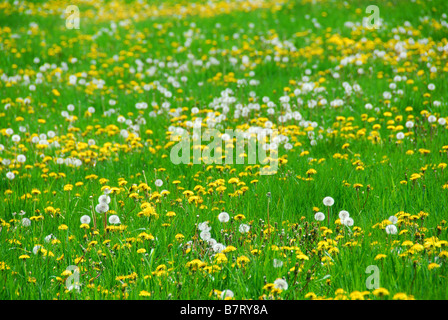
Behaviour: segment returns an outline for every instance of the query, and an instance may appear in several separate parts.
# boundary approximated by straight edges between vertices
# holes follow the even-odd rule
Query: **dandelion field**
[[[445,0],[385,1],[288,0],[192,1],[22,1],[0,0],[0,300],[135,299],[173,300],[270,299],[433,299],[448,299],[448,173],[448,83],[448,5]],[[173,164],[172,148],[179,142],[172,137],[198,129],[241,130],[251,133],[270,153],[269,161],[279,168],[270,174],[260,174],[267,163],[208,163],[204,152],[201,163]],[[79,8],[79,29],[67,27],[69,4]],[[368,5],[379,7],[379,20],[373,29],[366,25]],[[222,145],[222,161],[235,139],[231,138]],[[198,149],[191,145],[190,150],[210,151],[209,141],[202,141]],[[278,135],[266,137],[274,128]]]

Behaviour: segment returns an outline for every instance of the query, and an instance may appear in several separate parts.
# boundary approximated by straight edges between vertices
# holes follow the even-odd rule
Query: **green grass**
[[[438,49],[447,45],[445,21],[448,7],[445,1],[357,1],[336,1],[283,1],[277,6],[268,1],[267,7],[246,9],[236,6],[221,14],[204,1],[195,1],[201,10],[180,11],[182,6],[191,6],[191,1],[148,1],[149,6],[163,4],[164,14],[145,10],[144,4],[131,1],[77,2],[81,11],[80,30],[65,29],[64,3],[40,1],[25,3],[30,15],[14,7],[11,0],[0,2],[0,132],[0,192],[0,299],[220,299],[221,290],[232,290],[235,299],[309,299],[313,292],[316,298],[354,298],[357,291],[372,299],[393,299],[398,292],[417,299],[447,299],[447,229],[446,222],[448,142],[447,125],[427,123],[430,115],[447,120],[447,53]],[[187,123],[201,116],[204,128],[210,113],[223,114],[216,102],[228,88],[237,101],[228,105],[227,117],[216,127],[220,130],[261,126],[268,120],[295,146],[288,152],[281,143],[278,154],[282,161],[276,174],[269,176],[258,175],[260,165],[173,164],[170,158],[170,126],[187,128]],[[111,195],[110,210],[119,217],[124,230],[104,229],[104,213],[96,213],[94,209],[105,186],[120,191]],[[287,113],[278,100],[300,88],[303,105],[298,105],[297,96],[291,95],[291,112],[299,111],[304,120],[317,122],[317,128],[306,128],[295,119],[281,123],[277,118]],[[385,23],[379,30],[350,29],[345,22],[361,23],[369,4],[377,4]],[[212,239],[236,250],[225,253],[226,263],[216,263],[217,254],[199,236],[197,224],[208,220]],[[67,291],[65,268],[76,264],[81,268],[81,291]],[[390,292],[384,297],[366,285],[366,268],[373,265],[379,268],[379,286]],[[140,124],[139,136],[122,137],[119,130],[130,130],[127,124],[116,121],[119,115]],[[47,142],[59,144],[44,148],[31,141],[35,137],[53,130],[56,135]],[[261,105],[246,116],[233,117],[239,103],[245,107],[255,102]],[[104,87],[68,84],[71,74],[90,83],[104,80]],[[398,234],[387,235],[385,219],[396,214]],[[338,224],[338,212],[346,209],[355,223],[350,227]],[[269,285],[279,278],[287,280],[288,290],[271,291]],[[157,216],[139,216],[143,202],[153,206]],[[57,158],[81,158],[80,167],[57,163]],[[327,196],[334,197],[329,226],[327,210],[322,201]],[[301,82],[313,82],[324,90],[305,92]],[[71,104],[75,106],[72,123],[60,115]],[[407,57],[399,59],[398,41],[406,41]],[[361,91],[346,92],[342,83],[359,84]],[[88,230],[80,229],[83,214],[92,217]],[[216,216],[223,211],[230,213],[230,221],[222,224]],[[277,105],[271,115],[262,97],[267,97]],[[362,60],[362,65],[341,62],[351,56]],[[308,131],[323,137],[311,146]],[[250,224],[250,232],[242,234],[238,229],[241,223]],[[327,100],[327,104],[309,108],[307,102]],[[325,219],[319,222],[313,218],[316,211],[324,212]],[[42,80],[33,92],[29,88],[41,73]],[[33,218],[30,227],[21,226],[23,217]],[[202,263],[196,271],[188,266],[197,259]],[[135,109],[138,102],[148,103],[146,110]],[[337,108],[330,103],[338,98],[345,102]],[[388,103],[382,93],[386,91],[394,93]],[[153,240],[141,239],[142,231],[153,236]],[[15,161],[20,154],[27,156],[24,164]],[[52,233],[57,240],[47,243],[44,238]],[[116,8],[116,16],[106,16],[109,8]],[[397,142],[397,132],[410,133]],[[242,66],[243,56],[249,57],[250,65]],[[20,134],[21,142],[11,141],[14,134]],[[404,125],[411,120],[416,124],[411,130]],[[38,23],[39,29],[30,30],[30,22]],[[156,83],[173,94],[167,97]],[[274,267],[274,259],[284,262],[281,267]],[[15,172],[15,179],[7,179],[7,172]],[[255,87],[249,84],[251,78],[260,81]],[[236,80],[246,79],[247,85],[240,86]],[[377,51],[385,51],[386,58],[378,57]],[[93,114],[85,114],[90,106],[96,109]],[[45,251],[32,253],[39,244]],[[195,106],[200,109],[199,115],[190,112]],[[154,186],[157,179],[164,181],[161,187]],[[109,116],[103,114],[112,108],[116,111]],[[250,261],[239,265],[243,255]],[[170,77],[180,84],[173,87]],[[25,210],[25,216],[12,215]],[[225,2],[214,1],[219,8]],[[132,11],[141,14],[135,20]],[[47,62],[50,68],[39,70]],[[204,65],[194,65],[201,58]],[[93,138],[95,145],[86,145]]]

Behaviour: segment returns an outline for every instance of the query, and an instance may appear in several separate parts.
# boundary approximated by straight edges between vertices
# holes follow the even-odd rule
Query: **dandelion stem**
[[[93,197],[90,197],[92,205],[91,206],[93,218],[94,226],[95,231],[97,228],[96,219],[95,210],[93,204]]]
[[[357,193],[357,196],[358,208],[360,207],[359,190],[359,188],[356,189]]]
[[[270,232],[270,226],[269,211],[269,204],[270,200],[268,197],[267,211],[267,215],[268,231],[268,235],[269,239],[271,235]]]
[[[364,203],[362,209],[361,207],[361,212],[363,210],[366,204],[369,197],[369,194],[370,188],[367,188],[367,194],[366,199]]]

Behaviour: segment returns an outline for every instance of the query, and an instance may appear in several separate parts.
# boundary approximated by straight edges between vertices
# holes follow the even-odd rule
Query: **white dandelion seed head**
[[[245,233],[249,232],[250,228],[250,226],[246,224],[241,224],[239,227],[239,232],[241,233]]]
[[[233,298],[234,296],[234,294],[231,290],[227,289],[226,289],[221,292],[221,299],[223,300],[227,298]]]
[[[385,229],[387,234],[396,234],[397,232],[397,227],[393,224],[386,226],[386,228]]]
[[[67,289],[68,291],[72,291],[74,289],[78,291],[79,292],[81,288],[80,285],[79,285],[75,283],[75,284],[68,286]]]
[[[56,239],[53,234],[48,234],[50,235],[47,235],[44,239],[45,242],[48,243],[52,240],[50,239]]]
[[[217,243],[212,247],[214,252],[217,253],[221,252],[222,251],[226,248],[225,245],[224,245],[221,243]]]
[[[387,219],[391,222],[393,223],[391,224],[396,224],[398,220],[399,219],[395,216],[391,216]]]
[[[13,180],[15,178],[15,174],[12,172],[8,172],[7,171],[6,176],[9,180]]]
[[[273,264],[274,268],[279,268],[283,266],[283,261],[277,259],[273,259]]]
[[[390,92],[387,91],[383,93],[383,98],[388,100],[391,99],[392,95]]]
[[[108,219],[110,224],[119,224],[121,223],[120,218],[116,215],[112,215],[108,217],[110,218]]]
[[[324,213],[320,212],[317,212],[314,216],[315,220],[318,221],[322,221],[326,218],[325,217]]]
[[[283,279],[279,278],[274,281],[274,288],[282,290],[287,290],[288,288],[288,283]]]
[[[349,212],[345,210],[341,210],[339,213],[339,217],[342,221],[343,220],[349,217]]]
[[[157,187],[161,187],[163,185],[163,181],[161,179],[157,179],[155,182],[155,184]]]
[[[198,230],[203,231],[208,231],[212,229],[210,228],[212,227],[208,226],[208,221],[204,221],[206,222],[199,223],[198,226]]]
[[[351,226],[353,226],[354,222],[354,221],[351,217],[347,217],[346,219],[341,220],[341,222],[342,224],[350,227]]]
[[[292,144],[288,142],[288,143],[285,144],[284,147],[286,150],[290,150],[294,147],[293,146]]]
[[[325,197],[323,200],[323,204],[326,206],[332,206],[334,203],[334,199],[331,197]]]
[[[231,139],[231,136],[229,134],[225,133],[223,134],[222,134],[221,138],[223,141],[227,141]]]
[[[21,138],[19,135],[16,134],[12,136],[11,139],[13,142],[20,142]]]
[[[104,203],[99,203],[95,208],[96,212],[100,213],[104,213],[108,211],[109,211],[109,207],[108,204]]]
[[[101,204],[109,204],[111,200],[111,198],[106,194],[104,194],[100,196],[99,195],[98,202]]]
[[[209,231],[205,231],[205,230],[200,233],[200,238],[205,241],[209,241],[207,240],[211,239],[211,233]]]
[[[217,240],[212,238],[210,238],[207,242],[212,248],[216,243],[217,245]]]
[[[399,132],[396,134],[396,138],[399,140],[405,139],[404,138],[405,136],[403,132]]]
[[[129,133],[126,129],[122,129],[120,132],[120,134],[124,139],[125,137],[125,139],[129,137]]]
[[[81,224],[89,224],[91,220],[90,216],[86,215],[83,215],[80,219]]]
[[[31,220],[27,218],[24,218],[21,220],[22,226],[27,227],[29,227],[31,224]]]
[[[229,221],[230,217],[228,213],[226,212],[221,212],[218,216],[218,220],[223,223],[225,223]]]
[[[32,250],[33,252],[33,254],[37,255],[37,254],[39,250],[42,246],[41,245],[38,245],[34,246]]]
[[[26,156],[24,155],[18,155],[17,157],[17,161],[20,163],[22,163],[26,162]]]

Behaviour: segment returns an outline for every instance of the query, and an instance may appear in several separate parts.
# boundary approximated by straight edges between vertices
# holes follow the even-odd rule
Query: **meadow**
[[[134,1],[130,0],[0,1],[0,300],[130,299],[171,300],[208,299],[300,300],[304,299],[441,300],[448,299],[448,172],[448,80],[448,3],[444,0],[344,0]],[[270,151],[269,162],[248,163],[249,149],[240,155],[246,163],[225,163],[225,153],[236,149],[233,136],[211,152],[223,161],[209,162],[203,151],[212,151],[208,141],[189,145],[191,162],[174,164],[171,151],[183,133],[196,142],[195,130],[242,130],[257,141],[258,147]],[[192,162],[194,150],[202,151],[201,161]],[[366,9],[373,4],[378,10],[378,18]]]

